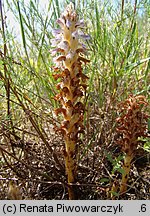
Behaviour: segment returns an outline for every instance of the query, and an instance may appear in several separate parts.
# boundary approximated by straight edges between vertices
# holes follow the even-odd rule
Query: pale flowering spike
[[[83,116],[85,111],[85,105],[82,101],[82,97],[87,87],[86,82],[88,78],[85,74],[83,74],[82,64],[86,64],[90,61],[83,57],[86,52],[86,47],[82,41],[89,39],[89,36],[83,33],[84,27],[84,20],[80,20],[76,12],[72,3],[70,3],[57,21],[58,26],[59,24],[59,29],[54,29],[52,33],[54,37],[51,41],[54,48],[51,52],[52,56],[56,56],[52,59],[56,65],[55,74],[53,74],[55,80],[60,79],[60,82],[56,85],[59,92],[54,99],[60,102],[60,107],[55,110],[56,115],[62,114],[63,119],[59,131],[61,131],[64,137],[65,145],[64,157],[65,159],[66,171],[68,178],[68,184],[75,183],[76,181],[76,174],[77,168],[76,164],[77,150],[77,145],[80,139],[80,134],[84,132],[83,120]],[[68,190],[69,194],[69,199],[75,199],[75,194],[73,186],[70,186]]]
[[[55,29],[52,31],[52,35],[56,38],[51,40],[53,48],[54,47],[58,46],[58,47],[64,50],[64,52],[70,52],[70,53],[74,52],[74,55],[76,55],[75,59],[77,59],[78,55],[79,54],[75,51],[80,48],[84,48],[85,50],[85,45],[82,44],[82,40],[86,40],[90,39],[90,36],[83,33],[83,32],[79,29],[84,27],[84,22],[83,20],[79,20],[77,15],[74,9],[74,5],[71,3],[70,3],[62,15],[57,21],[60,27],[60,29]],[[63,65],[65,67],[70,68],[72,62],[69,64],[68,60],[66,63],[64,60]]]

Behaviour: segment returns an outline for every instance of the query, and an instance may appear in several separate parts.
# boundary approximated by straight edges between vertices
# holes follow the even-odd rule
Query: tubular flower
[[[131,162],[134,156],[134,154],[138,146],[138,138],[141,137],[146,137],[147,135],[147,125],[148,115],[147,115],[142,111],[148,104],[145,97],[141,95],[136,96],[130,95],[128,99],[123,102],[120,103],[118,107],[120,113],[120,117],[116,120],[118,125],[117,127],[117,131],[121,136],[118,140],[118,144],[122,146],[122,150],[125,154],[125,156],[123,166],[123,171],[121,184],[120,191],[122,193],[126,191],[127,187],[127,183],[130,170]]]
[[[55,72],[53,76],[55,80],[59,80],[61,81],[57,84],[57,88],[59,92],[54,99],[60,102],[60,107],[55,110],[56,115],[61,114],[63,118],[60,129],[63,134],[65,143],[65,148],[64,155],[65,161],[66,171],[68,178],[68,184],[70,184],[68,191],[69,195],[69,199],[75,199],[73,187],[70,183],[75,183],[76,179],[76,164],[77,144],[79,140],[79,134],[84,132],[83,117],[85,109],[85,105],[82,103],[81,98],[84,94],[87,87],[86,82],[88,78],[82,71],[82,63],[87,63],[90,61],[83,57],[86,52],[85,45],[81,43],[82,39],[88,39],[90,36],[83,34],[82,29],[84,28],[84,24],[83,20],[79,20],[73,5],[74,4],[70,3],[62,15],[57,21],[60,27],[60,29],[53,30],[53,36],[55,37],[52,41],[52,46],[55,47],[52,51],[52,55],[55,56],[53,60],[56,66],[54,68]]]

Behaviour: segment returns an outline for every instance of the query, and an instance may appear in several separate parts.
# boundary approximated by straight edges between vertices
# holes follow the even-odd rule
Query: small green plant
[[[150,153],[150,138],[146,137],[147,138],[140,138],[137,140],[144,142],[143,149],[148,152]]]
[[[118,186],[119,188],[118,182],[115,178],[116,174],[116,173],[120,173],[123,174],[124,172],[123,168],[122,167],[122,161],[124,158],[124,156],[120,154],[118,157],[114,158],[113,154],[109,153],[106,152],[106,156],[108,160],[112,165],[113,167],[111,173],[111,174],[113,178],[113,180],[110,192],[108,195],[108,197],[112,197],[110,198],[114,199],[114,197],[119,197]],[[110,178],[109,181],[110,183]],[[115,182],[114,180],[115,179]]]
[[[121,166],[121,162],[124,157],[121,155],[120,155],[116,158],[114,158],[112,154],[108,153],[106,153],[106,156],[107,158],[111,163],[113,167],[112,170],[112,174],[115,174],[115,172],[123,173],[123,170]]]

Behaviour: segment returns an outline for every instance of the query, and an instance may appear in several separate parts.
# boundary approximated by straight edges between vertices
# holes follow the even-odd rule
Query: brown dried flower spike
[[[63,118],[60,129],[64,135],[65,145],[65,149],[64,156],[65,158],[66,172],[68,176],[68,184],[75,183],[76,179],[76,155],[77,143],[79,139],[79,133],[83,133],[84,129],[83,123],[84,105],[81,101],[81,97],[82,97],[87,86],[85,83],[88,78],[82,71],[82,63],[86,63],[90,61],[86,59],[82,55],[86,53],[85,45],[81,43],[81,39],[88,39],[88,35],[84,35],[84,33],[80,30],[84,28],[84,24],[83,20],[79,20],[73,5],[74,4],[70,3],[62,15],[56,22],[60,25],[60,29],[53,30],[53,34],[55,37],[52,41],[52,46],[56,48],[52,51],[52,55],[59,54],[53,59],[56,65],[55,69],[56,73],[53,75],[56,80],[59,78],[61,81],[58,83],[57,88],[60,92],[55,96],[55,100],[60,101],[60,108],[55,110],[56,114],[62,114]],[[70,186],[68,190],[69,194],[69,199],[75,199],[73,188]]]
[[[134,156],[135,151],[137,148],[139,141],[138,143],[138,138],[141,137],[146,137],[147,135],[147,124],[148,116],[143,112],[142,111],[148,104],[145,97],[141,95],[137,96],[130,95],[128,99],[123,102],[122,102],[118,105],[119,109],[120,117],[116,119],[118,124],[117,128],[117,132],[123,136],[118,140],[118,144],[122,146],[122,151],[125,152],[125,155],[123,167],[124,173],[122,174],[122,178],[120,190],[121,193],[125,192],[127,188],[127,183],[130,170],[131,162]]]

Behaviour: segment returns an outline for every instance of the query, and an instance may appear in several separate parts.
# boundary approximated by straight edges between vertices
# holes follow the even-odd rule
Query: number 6
[[[141,206],[141,210],[142,212],[146,212],[146,204],[142,204]]]

